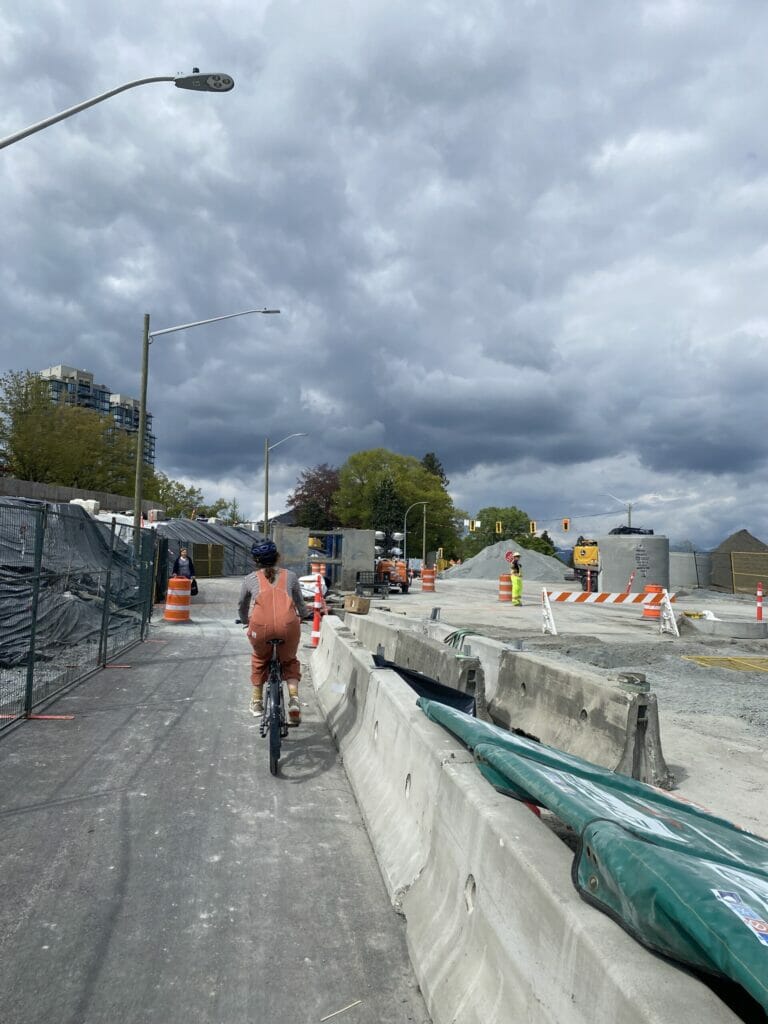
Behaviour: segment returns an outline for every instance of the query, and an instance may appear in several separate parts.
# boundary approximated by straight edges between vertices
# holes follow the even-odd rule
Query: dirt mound
[[[445,571],[442,575],[446,578],[495,579],[501,574],[509,571],[509,566],[504,556],[507,551],[515,550],[513,543],[505,540],[489,546],[470,559]],[[555,557],[548,556],[520,546],[521,556],[522,577],[532,580],[554,583],[563,583],[565,574],[568,570],[564,563]]]

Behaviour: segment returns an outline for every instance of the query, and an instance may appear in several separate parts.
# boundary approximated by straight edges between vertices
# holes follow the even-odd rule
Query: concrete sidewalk
[[[188,625],[165,625],[158,607],[149,639],[112,667],[83,682],[45,710],[74,718],[26,722],[0,739],[3,785],[0,800],[3,899],[0,914],[0,955],[4,970],[0,1017],[5,1024],[139,1024],[284,1024],[314,1023],[355,1003],[332,1019],[335,1024],[421,1024],[429,1020],[408,960],[403,924],[389,904],[370,843],[337,753],[318,711],[306,668],[302,694],[304,722],[285,740],[281,778],[269,775],[266,745],[247,709],[250,647],[234,618],[240,579],[203,581]],[[303,627],[302,662],[310,655],[308,627]]]

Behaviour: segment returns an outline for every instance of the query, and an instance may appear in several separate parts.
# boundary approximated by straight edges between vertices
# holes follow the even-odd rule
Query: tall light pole
[[[407,517],[411,509],[419,505],[423,505],[423,544],[422,569],[425,562],[426,542],[426,509],[428,502],[424,501],[418,501],[409,506],[405,513],[404,520],[404,526],[403,557],[406,567],[406,572],[408,567],[407,556]]]
[[[150,332],[150,314],[145,314],[142,345],[141,382],[134,496],[134,557],[138,560],[140,553],[140,540],[142,507],[143,473],[143,457],[146,428],[149,345],[156,337],[227,319],[255,313],[262,314],[280,314],[280,309],[252,309],[197,321]]]
[[[270,445],[268,437],[265,437],[264,448],[264,471],[265,475],[264,494],[264,517],[263,530],[264,536],[268,538],[270,533],[269,527],[268,510],[269,480],[269,452],[279,445],[292,438],[303,436],[307,436],[309,434],[302,432],[293,433]]]
[[[132,81],[78,104],[0,140],[0,149],[10,145],[122,92],[135,87],[156,82],[173,82],[176,87],[195,91],[216,92],[228,92],[234,88],[234,82],[230,75],[217,73],[207,74],[200,74],[198,69],[193,69],[193,75],[159,76]]]
[[[626,506],[627,510],[628,518],[628,522],[627,524],[628,528],[631,528],[631,521],[632,503],[619,498],[609,492],[602,492],[604,493],[621,504]]]

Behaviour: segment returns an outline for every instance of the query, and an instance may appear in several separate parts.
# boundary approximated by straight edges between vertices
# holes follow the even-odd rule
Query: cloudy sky
[[[473,0],[218,0],[132,0],[5,0],[0,11],[0,135],[5,136],[128,81],[192,70],[227,72],[237,83],[230,94],[195,94],[163,82],[134,88],[0,151],[0,347],[0,369],[39,369],[61,363],[90,370],[113,391],[138,397],[143,314],[161,328],[255,307],[279,307],[281,316],[248,316],[159,338],[151,345],[149,398],[157,439],[157,468],[214,498],[233,496],[254,519],[263,512],[263,446],[296,431],[309,434],[278,446],[270,458],[270,511],[280,512],[301,470],[377,446],[419,457],[433,450],[444,464],[455,503],[471,514],[487,504],[519,506],[557,538],[563,515],[581,532],[601,532],[625,520],[631,502],[633,523],[708,547],[741,527],[768,541],[766,350],[768,334],[768,8],[763,0]]]

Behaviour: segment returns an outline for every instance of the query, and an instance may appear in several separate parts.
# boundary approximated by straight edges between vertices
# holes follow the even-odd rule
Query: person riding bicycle
[[[288,718],[291,725],[300,725],[301,713],[298,690],[301,673],[300,664],[296,656],[300,637],[300,620],[311,617],[303,598],[297,575],[291,571],[277,567],[279,553],[273,541],[267,539],[254,544],[251,549],[256,570],[244,578],[241,588],[238,608],[240,621],[248,624],[247,635],[252,646],[251,669],[252,695],[250,705],[251,712],[256,718],[263,714],[263,687],[268,678],[271,653],[269,639],[278,638],[284,641],[277,649],[283,676],[289,692]]]

